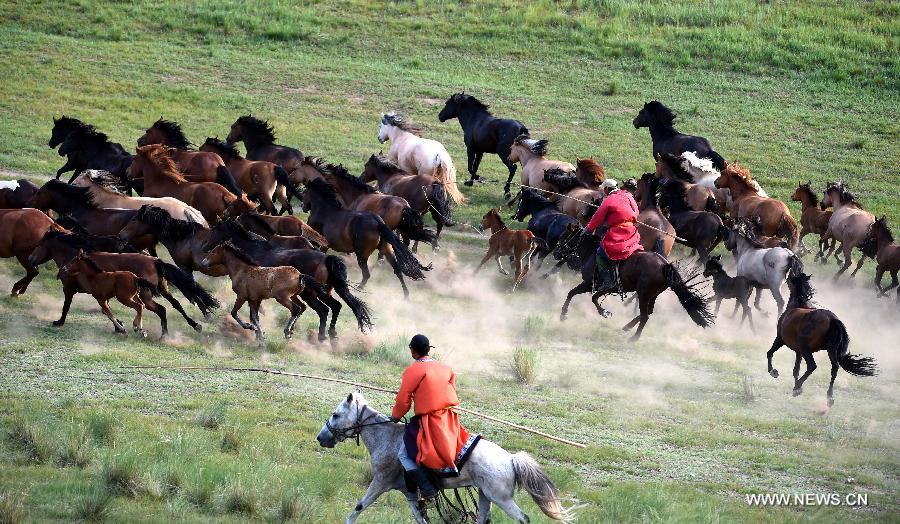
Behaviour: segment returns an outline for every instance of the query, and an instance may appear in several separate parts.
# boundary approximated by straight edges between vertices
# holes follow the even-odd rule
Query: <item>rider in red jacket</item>
[[[640,236],[636,227],[636,222],[639,212],[638,206],[633,197],[628,191],[612,189],[602,203],[586,226],[587,231],[591,233],[601,227],[606,226],[600,232],[602,239],[597,252],[597,273],[599,277],[599,282],[595,283],[595,293],[611,293],[618,289],[613,262],[625,260],[635,252],[641,250]]]

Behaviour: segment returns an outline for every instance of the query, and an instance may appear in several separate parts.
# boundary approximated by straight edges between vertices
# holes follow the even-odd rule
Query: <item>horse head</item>
[[[334,410],[321,429],[316,438],[321,447],[334,448],[336,444],[350,438],[355,438],[361,430],[360,426],[365,423],[367,419],[376,417],[378,413],[370,410],[364,397],[361,392],[351,392]]]

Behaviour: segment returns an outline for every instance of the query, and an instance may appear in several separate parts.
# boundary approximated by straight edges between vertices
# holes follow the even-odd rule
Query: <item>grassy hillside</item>
[[[196,335],[169,307],[173,338],[167,343],[116,337],[92,300],[80,295],[64,329],[53,328],[61,297],[54,267],[45,267],[25,297],[0,299],[0,522],[105,519],[124,522],[286,520],[335,523],[349,513],[368,484],[368,456],[350,442],[330,451],[320,449],[313,438],[347,387],[253,375],[122,371],[121,365],[263,365],[395,387],[407,358],[404,341],[415,332],[427,332],[459,376],[465,406],[588,443],[586,451],[540,440],[475,418],[463,418],[465,424],[508,449],[532,452],[566,494],[582,501],[581,522],[768,522],[897,521],[900,466],[896,308],[859,285],[830,286],[817,268],[818,301],[846,320],[854,352],[876,357],[883,373],[872,380],[838,374],[833,409],[823,406],[829,366],[824,355],[800,398],[790,397],[793,354],[784,348],[774,357],[782,379],[768,377],[764,356],[774,334],[775,318],[757,316],[758,334],[736,325],[726,301],[717,326],[705,333],[691,324],[671,293],[664,294],[640,344],[628,345],[619,329],[634,313],[610,298],[614,318],[601,321],[585,295],[575,300],[569,322],[560,325],[557,311],[574,278],[569,272],[548,281],[531,280],[514,296],[493,268],[471,277],[484,241],[451,229],[441,254],[419,253],[436,268],[405,303],[394,277],[381,265],[363,298],[373,305],[378,329],[366,337],[344,316],[336,345],[316,345],[304,337],[314,326],[310,313],[300,318],[297,342],[278,340],[284,314],[266,306],[263,319],[270,341],[264,353],[221,312]],[[364,159],[382,147],[376,140],[379,112],[400,108],[446,145],[465,178],[465,151],[457,122],[439,123],[436,116],[449,94],[464,89],[491,104],[497,114],[518,117],[562,159],[593,155],[619,180],[652,169],[649,134],[630,123],[643,102],[658,98],[680,112],[679,130],[706,136],[726,158],[746,164],[771,194],[786,200],[797,181],[845,179],[868,208],[898,223],[899,6],[894,2],[634,2],[630,1],[346,2],[188,2],[0,2],[0,169],[26,172],[36,180],[47,179],[63,162],[46,144],[53,117],[65,113],[93,123],[128,147],[160,115],[182,122],[191,139],[225,135],[235,117],[250,112],[273,121],[282,142],[361,171]],[[750,507],[744,495],[760,493],[868,493],[868,507]],[[499,205],[505,170],[495,157],[485,157],[480,172],[494,182],[468,190],[472,204],[457,210],[463,220],[476,221],[489,205]],[[393,493],[362,515],[360,522],[394,523],[407,518],[406,503]],[[529,385],[518,382],[512,369],[516,354],[536,356],[536,375]],[[0,295],[23,273],[13,260],[0,260]],[[227,304],[234,299],[226,279],[202,279]],[[533,521],[546,522],[534,504],[522,494],[516,498]],[[391,398],[370,392],[372,406],[388,411]],[[156,318],[147,314],[144,325],[158,338]],[[117,318],[131,320],[128,312],[114,305]]]

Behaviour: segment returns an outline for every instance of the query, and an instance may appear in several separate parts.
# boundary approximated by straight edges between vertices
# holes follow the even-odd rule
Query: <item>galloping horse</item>
[[[32,208],[19,209],[0,210],[0,258],[6,258],[15,257],[20,264],[26,271],[25,277],[15,282],[11,290],[11,295],[15,296],[23,294],[32,280],[40,273],[28,256],[34,251],[48,231],[66,231],[42,211]]]
[[[34,207],[31,203],[34,197],[38,191],[38,187],[27,179],[20,179],[18,180],[0,180],[0,209],[21,209],[27,207]]]
[[[679,237],[685,239],[684,244],[697,250],[698,256],[698,264],[705,264],[710,254],[723,238],[724,226],[722,219],[715,213],[707,211],[693,211],[687,203],[686,188],[687,184],[677,179],[672,179],[663,182],[660,198],[660,207],[668,210],[671,223]]]
[[[791,216],[790,210],[785,203],[772,198],[759,196],[748,169],[740,167],[736,162],[727,165],[715,183],[717,188],[726,188],[730,190],[733,203],[730,214],[733,219],[744,217],[757,216],[762,219],[763,233],[768,236],[779,236],[785,238],[790,249],[796,249],[799,236],[797,221]]]
[[[444,226],[452,226],[452,208],[446,190],[446,186],[429,175],[415,175],[407,173],[400,166],[383,156],[373,154],[365,164],[363,173],[360,178],[364,182],[376,181],[379,190],[387,194],[402,198],[408,203],[412,210],[422,215],[430,213],[436,224],[436,230],[433,246],[437,249],[440,235]]]
[[[175,197],[200,211],[208,223],[215,223],[225,215],[227,209],[237,214],[251,210],[255,207],[244,194],[237,197],[220,184],[213,182],[190,182],[180,173],[172,157],[175,150],[169,147],[155,144],[136,148],[137,154],[128,171],[129,179],[144,179],[144,195],[151,197]]]
[[[264,216],[254,212],[248,212],[237,217],[237,221],[249,231],[262,237],[268,241],[272,246],[284,249],[314,249],[323,251],[328,248],[313,242],[302,236],[285,236],[276,234],[271,226],[260,217]]]
[[[862,206],[843,183],[831,183],[827,186],[821,205],[825,207],[833,207],[834,211],[822,240],[836,239],[841,242],[841,250],[844,256],[844,260],[840,269],[834,276],[835,281],[851,266],[853,248],[861,245],[869,235],[870,230],[875,221],[875,216],[862,208]],[[855,276],[856,273],[862,266],[867,255],[863,254],[851,276]]]
[[[677,156],[687,151],[695,152],[698,157],[711,159],[714,167],[720,171],[725,169],[725,161],[723,157],[713,150],[708,140],[702,137],[683,134],[677,131],[673,125],[676,115],[673,111],[658,101],[654,100],[645,104],[633,121],[634,128],[648,127],[652,141],[652,155],[655,160],[659,154],[666,153]]]
[[[457,117],[464,133],[464,141],[467,151],[467,167],[471,178],[463,184],[471,187],[478,178],[477,172],[484,153],[496,153],[510,172],[504,187],[504,193],[509,199],[510,185],[517,168],[514,162],[509,160],[510,149],[515,138],[529,132],[522,122],[513,119],[499,118],[492,115],[488,106],[474,97],[461,92],[451,95],[438,115],[439,120],[443,122]]]
[[[330,248],[342,253],[354,253],[362,273],[362,280],[358,287],[363,288],[371,276],[367,262],[369,257],[375,250],[379,250],[389,262],[403,289],[405,297],[410,295],[403,277],[405,275],[415,280],[424,280],[424,271],[430,270],[430,266],[423,266],[377,214],[369,212],[348,210],[343,208],[333,188],[321,178],[309,182],[303,198],[303,210],[309,213],[309,224],[326,237]]]
[[[576,172],[576,167],[569,162],[545,159],[549,142],[545,140],[535,140],[524,134],[517,136],[513,143],[509,157],[510,161],[522,163],[522,171],[520,175],[521,184],[542,189],[550,189],[550,185],[544,180],[544,173],[549,169],[558,168],[565,172]]]
[[[406,243],[424,241],[436,246],[435,232],[425,228],[421,214],[413,210],[404,198],[380,192],[360,179],[350,174],[343,166],[326,163],[323,159],[307,156],[298,169],[292,173],[292,180],[303,184],[315,178],[323,179],[334,188],[344,207],[351,210],[372,212],[381,217],[388,227],[397,231]]]
[[[302,220],[294,216],[276,216],[256,214],[252,212],[240,214],[239,216],[244,217],[251,215],[258,221],[265,222],[270,228],[272,233],[285,237],[296,236],[302,237],[308,240],[312,243],[318,245],[317,249],[323,251],[327,251],[328,247],[328,243],[326,238]],[[249,229],[256,231],[255,227],[249,227]],[[263,234],[257,231],[257,234]]]
[[[637,329],[630,341],[637,341],[640,337],[645,325],[653,311],[657,297],[667,289],[672,289],[682,306],[697,325],[706,328],[713,324],[715,317],[708,309],[707,299],[697,290],[697,283],[692,283],[693,277],[686,280],[682,277],[675,266],[658,253],[640,250],[619,263],[619,272],[623,292],[637,292],[639,314],[622,328],[627,332],[637,324]],[[565,242],[569,241],[569,236],[577,238],[577,255],[581,263],[581,274],[582,282],[569,291],[561,309],[560,320],[565,321],[571,300],[576,295],[592,291],[596,268],[596,253],[600,240],[598,236],[586,233],[582,228],[567,229]],[[605,318],[612,314],[603,308],[599,301],[604,295],[597,293],[592,293],[592,300],[599,314]]]
[[[598,162],[592,158],[576,158],[576,175],[587,188],[592,189],[599,189],[606,178],[605,168]]]
[[[644,173],[637,183],[637,190],[634,196],[638,202],[639,212],[637,228],[640,235],[641,245],[645,251],[656,252],[668,258],[674,245],[676,232],[673,226],[663,213],[658,203],[659,182],[654,173]]]
[[[695,177],[690,170],[685,169],[685,161],[680,157],[667,154],[660,154],[656,162],[656,176],[664,180],[670,180],[683,183],[685,191],[685,201],[689,208],[695,211],[707,211],[717,213],[721,211],[719,204],[724,201],[716,194],[716,189],[704,184],[697,183]],[[724,192],[728,190],[718,190]]]
[[[544,197],[532,189],[524,188],[521,192],[518,206],[513,218],[520,222],[530,215],[532,215],[527,227],[536,237],[543,240],[546,245],[539,246],[535,254],[539,257],[537,269],[539,269],[547,255],[554,251],[570,224],[578,225],[578,220],[560,211],[555,203]],[[554,270],[558,269],[565,261],[563,258]]]
[[[736,299],[732,318],[736,315],[739,305],[743,310],[740,324],[742,327],[745,319],[749,320],[750,329],[756,332],[752,319],[752,312],[748,302],[754,290],[754,284],[746,277],[740,276],[732,277],[728,275],[721,264],[721,255],[716,255],[707,260],[703,273],[703,277],[712,277],[714,297],[716,304],[715,312],[717,316],[723,299]]]
[[[143,189],[140,182],[134,185],[127,183],[126,172],[133,158],[120,144],[111,142],[105,134],[98,131],[89,125],[81,125],[68,134],[59,147],[58,154],[67,157],[66,165],[57,172],[57,180],[60,173],[70,169],[75,170],[68,183],[70,183],[86,169],[97,169],[110,172],[118,178],[122,184],[141,193]]]
[[[501,260],[502,256],[508,256],[511,263],[515,263],[515,271],[514,282],[512,290],[514,291],[528,273],[531,263],[531,256],[538,247],[540,240],[535,238],[534,234],[528,230],[511,230],[506,226],[501,217],[499,208],[493,208],[484,215],[481,224],[481,229],[490,229],[489,246],[488,250],[475,270],[476,274],[489,259],[495,258],[500,272],[505,275],[509,274],[502,266]]]
[[[805,184],[800,182],[791,197],[791,201],[797,201],[801,203],[802,212],[800,221],[801,227],[798,238],[800,255],[811,252],[803,242],[803,238],[810,233],[820,234],[819,252],[824,254],[823,236],[827,230],[833,211],[820,209],[817,195],[811,188],[811,181]],[[831,238],[829,253],[825,256],[826,260],[834,250],[837,241]]]
[[[513,499],[517,487],[524,488],[545,515],[552,519],[567,522],[575,518],[572,509],[563,506],[556,488],[548,476],[528,454],[523,452],[511,454],[496,444],[483,438],[472,449],[465,466],[458,477],[442,479],[438,487],[444,490],[475,485],[479,492],[477,524],[485,524],[489,521],[492,503],[496,504],[517,523],[526,524],[530,521]],[[414,519],[419,524],[430,522],[418,507],[415,492],[409,492],[397,454],[403,438],[404,425],[393,423],[389,417],[371,408],[361,393],[351,393],[336,408],[316,437],[321,447],[332,448],[344,440],[359,438],[371,456],[372,479],[366,493],[346,519],[346,524],[353,524],[364,509],[370,506],[383,494],[395,489],[405,495]]]
[[[886,295],[889,290],[898,285],[898,271],[900,271],[900,244],[896,243],[887,223],[886,216],[882,217],[874,222],[871,228],[870,238],[874,245],[874,258],[877,263],[874,281],[880,296]],[[888,286],[881,288],[881,281],[885,272],[890,272],[892,280]],[[898,289],[898,302],[900,302],[900,289]]]
[[[171,258],[178,268],[189,273],[199,271],[208,276],[216,277],[226,275],[224,267],[211,269],[199,266],[201,262],[208,252],[203,248],[210,234],[210,229],[194,222],[190,222],[173,218],[163,210],[146,204],[138,210],[132,212],[132,217],[117,233],[120,238],[133,245],[136,240],[148,237],[163,244],[166,248]]]
[[[811,303],[814,291],[809,282],[811,277],[795,269],[788,280],[790,296],[786,311],[779,318],[776,337],[767,355],[768,371],[772,377],[778,378],[779,374],[772,364],[772,356],[783,344],[795,351],[796,357],[793,375],[795,380],[793,396],[800,395],[805,381],[817,367],[812,353],[825,349],[831,362],[831,378],[827,392],[827,401],[829,406],[833,406],[833,387],[839,366],[854,376],[873,376],[878,372],[873,358],[852,355],[848,352],[849,340],[845,325],[829,310],[817,308]],[[801,358],[806,362],[807,368],[803,376],[798,376]]]
[[[177,164],[179,170],[187,180],[194,182],[216,182],[238,197],[242,196],[242,191],[222,159],[218,154],[211,152],[203,152],[190,149],[194,146],[186,137],[181,127],[178,123],[159,118],[137,141],[137,146],[158,145],[168,146],[167,152]]]
[[[226,166],[234,177],[240,188],[252,198],[260,200],[263,209],[271,215],[281,214],[286,211],[292,215],[292,210],[286,192],[290,191],[298,200],[302,196],[290,181],[288,172],[282,167],[271,162],[258,160],[256,161],[245,159],[234,145],[221,141],[216,138],[208,137],[199,150],[203,152],[212,152],[218,154],[225,162]],[[275,195],[282,206],[281,213],[277,212],[272,199]]]
[[[578,220],[581,225],[585,225],[596,208],[592,203],[596,199],[602,200],[604,193],[597,189],[590,188],[573,172],[566,172],[559,168],[552,168],[545,171],[543,180],[550,186],[552,190],[569,198],[559,197],[557,203],[560,211]]]
[[[55,150],[65,139],[69,134],[77,128],[86,124],[79,119],[63,115],[59,118],[53,118],[54,123],[51,132],[51,136],[48,142],[48,147]],[[68,169],[58,172],[57,178],[61,173],[70,170]]]
[[[390,140],[391,144],[387,157],[393,162],[397,164],[405,171],[410,174],[432,176],[444,185],[444,189],[452,201],[458,204],[465,203],[465,198],[457,186],[456,171],[450,156],[446,149],[441,143],[431,139],[422,138],[422,129],[413,124],[404,116],[396,112],[382,113],[378,134],[380,144]]]
[[[291,147],[275,144],[276,136],[273,128],[268,122],[249,115],[239,117],[232,125],[225,141],[232,144],[243,141],[246,147],[247,159],[272,162],[282,167],[289,173],[296,169],[304,157],[303,153],[297,149]]]

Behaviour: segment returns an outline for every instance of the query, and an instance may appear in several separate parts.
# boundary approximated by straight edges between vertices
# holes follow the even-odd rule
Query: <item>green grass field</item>
[[[826,281],[835,268],[814,268],[820,303],[845,319],[853,341],[851,351],[876,357],[883,373],[871,380],[838,374],[835,407],[824,409],[829,369],[824,355],[800,398],[790,397],[792,354],[784,348],[774,358],[783,378],[771,379],[764,367],[776,319],[757,317],[758,334],[736,327],[726,301],[717,327],[705,332],[691,325],[670,292],[663,296],[640,344],[628,345],[619,329],[632,311],[610,299],[615,317],[601,321],[584,295],[575,301],[567,324],[558,322],[558,307],[576,278],[569,273],[544,282],[533,279],[515,296],[493,268],[471,277],[484,241],[455,227],[440,254],[419,253],[436,268],[405,303],[393,276],[381,266],[364,297],[376,310],[376,333],[361,337],[345,316],[335,346],[312,344],[304,335],[315,326],[309,313],[298,324],[298,340],[287,344],[278,338],[285,314],[267,306],[263,318],[270,341],[264,353],[221,312],[197,335],[170,309],[173,340],[161,345],[155,316],[144,317],[153,340],[117,337],[90,297],[78,296],[65,328],[52,328],[62,299],[54,268],[47,265],[24,297],[0,299],[0,522],[92,520],[131,522],[282,520],[335,523],[351,511],[369,481],[368,455],[351,443],[323,451],[313,438],[347,387],[256,375],[123,371],[120,365],[260,365],[396,387],[407,360],[405,340],[419,330],[432,336],[440,358],[456,367],[464,406],[590,444],[585,451],[547,442],[471,417],[462,422],[505,447],[534,454],[567,496],[579,498],[581,522],[771,522],[898,521],[900,484],[898,312],[891,302],[877,302],[863,282],[833,286]],[[900,7],[894,2],[766,2],[494,1],[462,4],[438,2],[282,2],[106,3],[85,0],[65,3],[0,1],[0,168],[44,181],[64,162],[46,146],[53,117],[66,113],[94,124],[128,147],[159,116],[180,121],[193,141],[224,134],[237,116],[251,112],[274,123],[281,141],[359,172],[366,157],[381,148],[376,139],[380,111],[402,109],[447,147],[465,177],[465,151],[457,122],[439,123],[436,116],[449,94],[463,89],[492,104],[496,114],[520,118],[538,137],[550,139],[552,157],[594,156],[619,181],[652,169],[649,134],[630,125],[642,103],[656,97],[680,112],[679,130],[706,136],[727,159],[744,163],[772,195],[786,201],[799,180],[845,180],[868,208],[898,223]],[[750,507],[744,495],[762,493],[867,493],[866,507]],[[503,168],[497,157],[485,157],[480,173],[497,182],[467,190],[472,202],[456,211],[463,221],[476,222],[488,206],[500,205]],[[409,518],[402,496],[392,493],[364,513],[359,522],[398,522]],[[0,292],[23,274],[13,260],[0,263]],[[226,279],[202,279],[225,303],[234,300]],[[512,367],[517,356],[534,364],[528,385]],[[533,521],[546,521],[529,498],[516,497]],[[375,408],[390,410],[389,395],[367,393]],[[128,313],[115,305],[117,317],[128,322]]]

